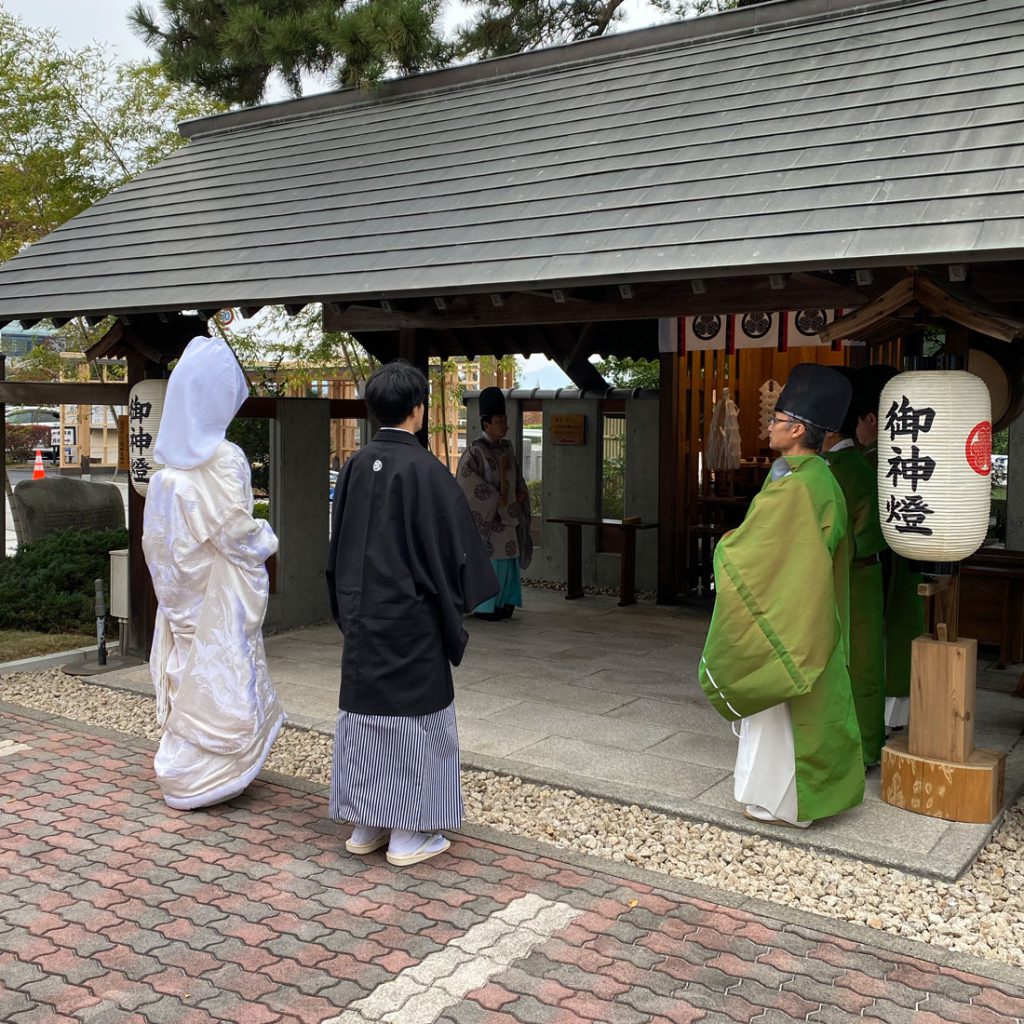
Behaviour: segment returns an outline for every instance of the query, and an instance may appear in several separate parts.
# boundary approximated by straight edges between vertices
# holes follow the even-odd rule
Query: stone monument
[[[28,480],[18,483],[13,491],[19,545],[32,543],[50,534],[68,529],[103,530],[125,526],[124,501],[118,488],[112,484],[90,482],[68,477],[51,477],[40,480]]]

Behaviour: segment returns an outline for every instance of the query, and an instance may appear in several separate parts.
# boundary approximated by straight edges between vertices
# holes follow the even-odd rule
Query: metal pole
[[[107,663],[107,653],[105,633],[106,617],[107,612],[103,579],[95,579],[95,600],[96,630],[98,650],[98,664],[104,667]]]

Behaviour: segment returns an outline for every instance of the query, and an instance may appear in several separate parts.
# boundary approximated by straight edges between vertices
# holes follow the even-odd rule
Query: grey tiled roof
[[[350,299],[741,274],[814,267],[873,266],[1018,258],[1024,245],[1024,4],[1018,0],[789,0],[741,11],[410,80],[368,99],[344,92],[193,124],[188,146],[46,237],[0,269],[0,320],[21,315],[196,308],[316,299]]]

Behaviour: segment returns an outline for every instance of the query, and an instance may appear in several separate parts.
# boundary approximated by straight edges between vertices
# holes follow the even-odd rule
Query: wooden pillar
[[[680,432],[680,409],[683,396],[680,388],[682,356],[673,346],[673,350],[660,352],[660,369],[658,467],[658,550],[657,599],[659,604],[676,604],[681,587],[679,575],[682,533],[685,528],[685,515],[686,503],[681,469],[683,454]]]
[[[121,654],[148,659],[153,639],[157,601],[142,549],[143,518],[145,499],[136,492],[129,479],[128,494],[129,570],[129,612],[127,641],[122,644]],[[145,378],[164,376],[164,369],[134,350],[127,355],[127,381],[129,388]]]
[[[882,751],[881,796],[886,803],[918,813],[957,822],[991,823],[1003,808],[1005,779],[1005,753],[974,748],[974,732],[977,640],[958,638],[958,577],[941,577],[919,585],[919,594],[927,599],[929,627],[933,634],[915,638],[912,649],[909,734],[891,737]]]
[[[422,335],[417,335],[415,328],[404,328],[399,331],[399,343],[398,348],[399,358],[403,359],[419,369],[429,381],[428,347]],[[423,427],[416,435],[424,447],[429,449],[429,407],[425,407],[424,414]]]
[[[963,359],[965,368],[969,352],[969,338],[968,331],[962,325],[952,322],[947,322],[945,328],[946,338],[944,348],[944,355],[958,356]]]

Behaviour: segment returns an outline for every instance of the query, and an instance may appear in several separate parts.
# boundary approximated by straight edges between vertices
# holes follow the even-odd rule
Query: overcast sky
[[[75,49],[94,43],[106,44],[122,61],[150,59],[153,54],[132,32],[128,26],[127,12],[132,6],[131,0],[0,0],[0,5],[32,27],[51,27],[57,29],[64,47]],[[635,29],[662,19],[645,0],[627,0],[622,9],[626,14],[621,28]],[[466,20],[465,9],[458,0],[445,0],[443,18],[446,25],[454,26]],[[155,0],[148,0],[151,7],[159,8]]]
[[[135,61],[151,59],[154,54],[132,32],[128,25],[127,12],[132,5],[129,0],[14,0],[0,0],[0,5],[30,27],[39,28],[49,27],[57,29],[61,44],[68,49],[79,49],[94,43],[105,45],[118,61]],[[541,357],[534,357],[525,361],[526,385],[551,387],[564,385],[569,381],[558,369]],[[638,28],[652,20],[651,10],[643,0],[629,0],[626,28]],[[446,4],[446,23],[458,24],[464,17],[459,3],[449,0]],[[307,93],[329,89],[328,83],[307,83],[305,87]],[[288,95],[279,85],[267,99],[285,99]]]
[[[126,13],[131,5],[120,0],[18,0],[0,0],[0,5],[32,27],[51,27],[58,30],[62,44],[67,48],[78,49],[93,43],[105,44],[115,51],[118,59],[126,61],[147,59],[151,54],[142,42],[135,38],[128,27]]]

